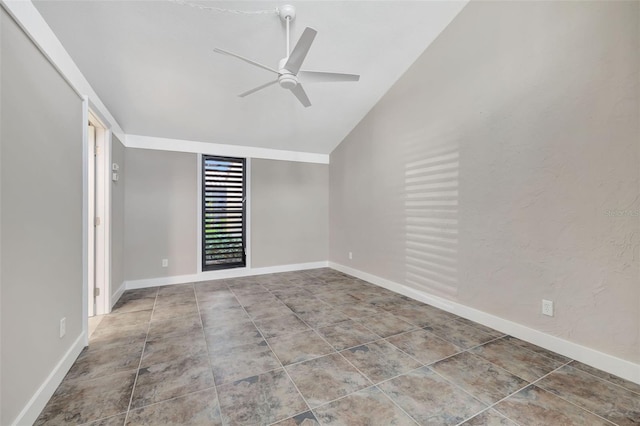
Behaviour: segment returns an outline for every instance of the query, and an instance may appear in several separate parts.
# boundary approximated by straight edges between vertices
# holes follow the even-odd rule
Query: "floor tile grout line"
[[[122,411],[122,412],[107,416],[96,419],[90,420],[87,422],[82,423],[77,426],[89,426],[98,422],[119,416],[123,415],[124,414],[126,416],[127,411]]]
[[[369,376],[365,374],[354,364],[341,353],[342,351],[337,353],[351,365],[364,377],[376,388],[382,393],[397,407],[404,413],[412,420],[417,424],[419,424],[419,422],[399,405],[379,387],[380,384],[410,373],[425,367],[425,365],[418,361],[421,366],[407,371],[393,377],[376,383]],[[368,388],[364,388],[357,391],[349,393],[347,396],[351,395],[360,391]]]
[[[370,377],[363,372],[340,352],[338,352],[339,357],[340,356],[350,365],[361,375],[367,380],[371,383],[371,385],[375,386],[376,384]]]
[[[517,343],[515,343],[515,346],[528,352],[542,357],[549,360],[560,363],[565,362],[550,357],[543,353],[537,352],[531,349],[524,347]],[[538,346],[520,339],[514,336],[509,334],[505,334],[505,335],[501,337],[502,339],[511,338],[516,339],[523,342],[528,343],[534,346]],[[550,351],[548,352],[558,355],[570,360],[567,362],[567,364],[575,360],[560,354]],[[546,348],[539,347],[545,351],[548,351]]]
[[[377,389],[394,405],[410,419],[414,421],[415,424],[419,426],[420,424],[417,419],[416,419],[411,415],[402,407],[392,398],[388,395],[387,395],[377,384],[373,386]]]
[[[339,351],[332,345],[318,332],[312,328],[310,326],[303,318],[297,317],[302,321],[324,340],[328,344],[336,350],[335,354],[336,353],[350,365],[360,374],[367,380],[372,384],[372,386],[377,388],[387,398],[412,420],[417,424],[418,422],[411,416],[407,413],[400,407],[380,389],[377,386],[373,381],[352,363]],[[298,391],[307,405],[309,410],[313,410],[308,402],[302,393],[297,386],[295,382],[290,376],[287,370],[283,364],[283,368],[287,375]],[[366,387],[353,392],[352,392],[344,396],[345,397],[351,395],[364,389],[368,389],[370,387]],[[330,401],[325,404],[321,404],[320,406],[328,404],[334,401]],[[365,326],[369,330],[374,334],[377,335],[377,334]],[[373,342],[380,340],[384,340],[384,338],[379,339]],[[275,352],[272,348],[272,351],[276,357]],[[268,344],[271,350],[271,347],[267,341],[267,346]],[[298,316],[297,315],[294,311],[294,315]],[[316,414],[313,415],[317,418]],[[378,337],[382,337],[379,334]],[[265,342],[267,340],[265,337]],[[422,367],[422,363],[418,362],[420,363]],[[361,345],[357,345],[356,347]],[[329,354],[332,355],[334,354]]]
[[[471,355],[481,359],[481,360],[485,361],[501,370],[522,380],[527,383],[527,384],[495,402],[487,406],[484,411],[493,407],[500,402],[512,396],[536,382],[552,373],[554,370],[546,374],[533,382],[532,382],[514,374],[502,367],[469,351],[474,348],[482,345],[478,345],[460,352],[456,355],[467,352]],[[458,384],[454,382],[449,378],[431,367],[434,364],[429,364],[428,368],[436,374],[441,377],[449,383],[460,389],[484,405],[488,405],[486,403]],[[502,339],[502,337],[494,339],[495,340]],[[491,342],[485,342],[483,345],[489,343]],[[474,416],[478,415],[480,413],[476,413]],[[557,368],[563,367],[563,365]],[[502,414],[506,417],[508,416]]]
[[[285,368],[288,367],[292,367],[308,362],[312,361],[328,356],[339,353],[334,349],[332,347],[332,351],[321,355],[315,356],[312,357],[304,360],[293,363],[286,364],[282,363]],[[274,353],[278,359],[279,359],[278,355]]]
[[[201,330],[205,344],[207,356],[207,360],[209,365],[209,368],[213,382],[213,387],[215,391],[216,395],[216,401],[218,406],[218,410],[220,417],[220,421],[224,424],[224,418],[223,420],[221,405],[219,399],[219,394],[212,363],[211,356],[208,343],[206,337],[204,326],[202,319],[198,295],[195,284],[191,284],[193,285],[193,290],[196,301],[196,305],[198,313],[198,317],[201,325]]]
[[[130,413],[134,395],[136,388],[139,375],[140,369],[144,355],[152,319],[153,319],[153,315],[157,301],[159,286],[156,290],[156,294],[154,304],[152,309],[147,327],[147,331],[145,336],[145,340],[143,346],[138,367],[136,371],[134,382],[132,387],[131,394],[124,421],[124,425],[126,425]]]
[[[419,424],[415,419],[411,416],[382,390],[378,386],[377,384],[373,384],[360,389],[356,391],[347,394],[340,397],[324,403],[317,406],[311,409],[311,411],[319,422],[318,416],[316,410],[327,406],[331,404],[349,397],[357,393],[365,391],[371,389],[377,389],[385,397],[395,406],[411,419],[414,423]]]
[[[640,391],[636,392],[629,389],[621,385],[604,378],[595,375],[576,366],[572,365],[575,362],[581,362],[576,360],[571,360],[569,363],[565,364],[565,365],[575,369],[590,376],[606,382],[610,384],[618,387],[623,389],[624,391],[637,395],[640,399]],[[620,379],[625,380],[627,379],[620,378]],[[620,376],[616,376],[614,377],[618,377]]]
[[[298,386],[290,375],[288,371],[278,356],[269,343],[267,339],[263,336],[263,337],[268,346],[274,355],[278,360],[280,362],[285,373],[299,394],[302,398],[308,409],[298,414],[301,414],[307,411],[311,411],[311,406],[304,395],[300,390]],[[296,313],[292,311],[296,317],[306,325],[311,330],[318,335],[319,335],[304,319],[300,318]],[[263,333],[258,329],[261,334]]]
[[[599,415],[568,400],[557,394],[550,392],[544,388],[537,385],[537,383],[566,366],[570,364],[573,361],[571,360],[553,370],[537,379],[531,382],[527,385],[517,390],[498,401],[490,405],[490,407],[498,412],[502,415],[510,419],[507,415],[503,413],[498,409],[495,406],[525,389],[530,386],[534,386],[541,390],[559,398],[568,403],[599,418],[614,425],[616,424]]]
[[[482,411],[490,407],[491,405],[481,400],[469,391],[465,389],[460,385],[454,382],[450,379],[444,376],[438,372],[430,366],[426,366],[429,370],[454,387],[458,389],[473,399],[477,401],[485,407]],[[476,416],[479,412],[473,415]]]
[[[503,417],[513,423],[517,426],[524,426],[500,412],[490,406],[464,419],[460,422],[455,425],[456,426],[462,426],[466,422],[484,413],[486,413],[492,411],[492,410],[496,412],[499,416]]]
[[[309,406],[306,410],[295,413],[295,414],[285,418],[277,420],[273,422],[265,424],[268,426],[272,426],[276,425],[281,422],[291,419],[292,419],[300,415],[308,412],[312,412],[312,410]]]
[[[214,386],[210,386],[199,390],[187,392],[173,397],[142,406],[128,411],[134,411],[145,408],[151,407],[168,402],[192,395],[210,390],[217,391]],[[97,419],[102,421],[104,419]],[[121,415],[126,412],[122,412]],[[106,418],[114,417],[110,416]]]
[[[311,409],[310,405],[300,390],[297,385],[293,380],[284,366],[282,362],[277,355],[273,350],[264,334],[260,329],[252,318],[250,319],[256,328],[263,338],[264,341],[271,352],[276,359],[280,364],[280,368],[283,370],[287,377],[298,393],[302,399],[306,406],[308,410],[301,411],[301,414]],[[244,309],[246,314],[249,315],[244,306],[241,304],[242,308]],[[265,373],[260,373],[257,375],[264,374]],[[239,298],[238,300],[239,304],[240,302]],[[282,418],[278,421],[283,420]]]
[[[554,393],[541,386],[538,386],[536,383],[542,380],[553,373],[554,373],[565,367],[570,366],[569,364],[574,360],[571,360],[556,369],[548,374],[544,376],[532,383],[534,385],[541,390],[559,398],[568,403],[580,409],[592,414],[597,417],[605,421],[614,425],[617,425],[617,423],[607,419],[600,415],[567,399],[563,396]]]
[[[405,351],[387,340],[388,338],[387,336],[387,338],[380,339],[394,348],[415,361],[422,366],[426,366],[427,364],[419,360]],[[393,337],[394,336],[390,336],[388,337]]]

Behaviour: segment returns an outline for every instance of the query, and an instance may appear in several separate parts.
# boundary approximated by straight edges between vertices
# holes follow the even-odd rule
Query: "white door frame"
[[[109,313],[111,309],[110,268],[110,242],[111,168],[111,133],[97,116],[89,109],[88,116],[88,129],[87,164],[88,174],[87,178],[88,200],[88,265],[87,272],[88,276],[87,295],[88,316],[99,315]]]

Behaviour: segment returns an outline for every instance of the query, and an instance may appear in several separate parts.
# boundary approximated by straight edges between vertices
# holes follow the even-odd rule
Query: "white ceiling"
[[[285,28],[276,13],[249,15],[203,10],[166,0],[140,1],[116,1],[74,0],[70,1],[33,1],[37,8],[124,131],[129,134],[327,154],[334,149],[465,5],[467,1],[225,1],[198,1],[193,3],[221,8],[248,11],[274,9],[289,2],[297,8],[297,16],[292,26],[292,48],[305,26],[315,28],[318,33],[302,69],[361,74],[360,82],[320,83],[304,85],[313,106],[305,108],[287,91],[275,85],[242,99],[238,94],[273,79],[273,74],[228,56],[213,53],[212,48],[217,47],[234,52],[275,68],[285,53]]]

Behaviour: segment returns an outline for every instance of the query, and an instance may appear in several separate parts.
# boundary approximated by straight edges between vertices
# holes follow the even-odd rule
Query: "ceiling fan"
[[[277,70],[237,54],[214,47],[214,52],[231,56],[278,75],[276,79],[240,94],[239,97],[244,97],[277,83],[283,88],[291,91],[304,107],[310,107],[311,103],[299,80],[306,82],[326,82],[359,81],[360,75],[328,72],[299,70],[309,51],[317,31],[307,26],[294,48],[290,52],[290,23],[295,17],[295,8],[291,5],[285,5],[278,9],[279,16],[286,24],[286,57],[280,60]]]

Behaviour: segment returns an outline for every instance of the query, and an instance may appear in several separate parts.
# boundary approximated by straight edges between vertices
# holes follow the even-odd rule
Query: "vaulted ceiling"
[[[72,0],[68,1],[34,1],[35,5],[106,106],[127,134],[328,154],[334,149],[465,5],[467,1],[225,1],[194,1],[189,4],[171,0],[135,1]],[[302,69],[360,74],[360,82],[318,83],[304,85],[313,106],[305,109],[289,92],[275,84],[242,99],[236,95],[274,79],[274,74],[231,57],[213,53],[215,47],[234,52],[277,69],[279,60],[285,56],[285,26],[274,10],[288,3],[295,5],[297,14],[291,28],[292,47],[306,26],[314,28],[318,33]],[[239,13],[268,10],[274,13]]]

